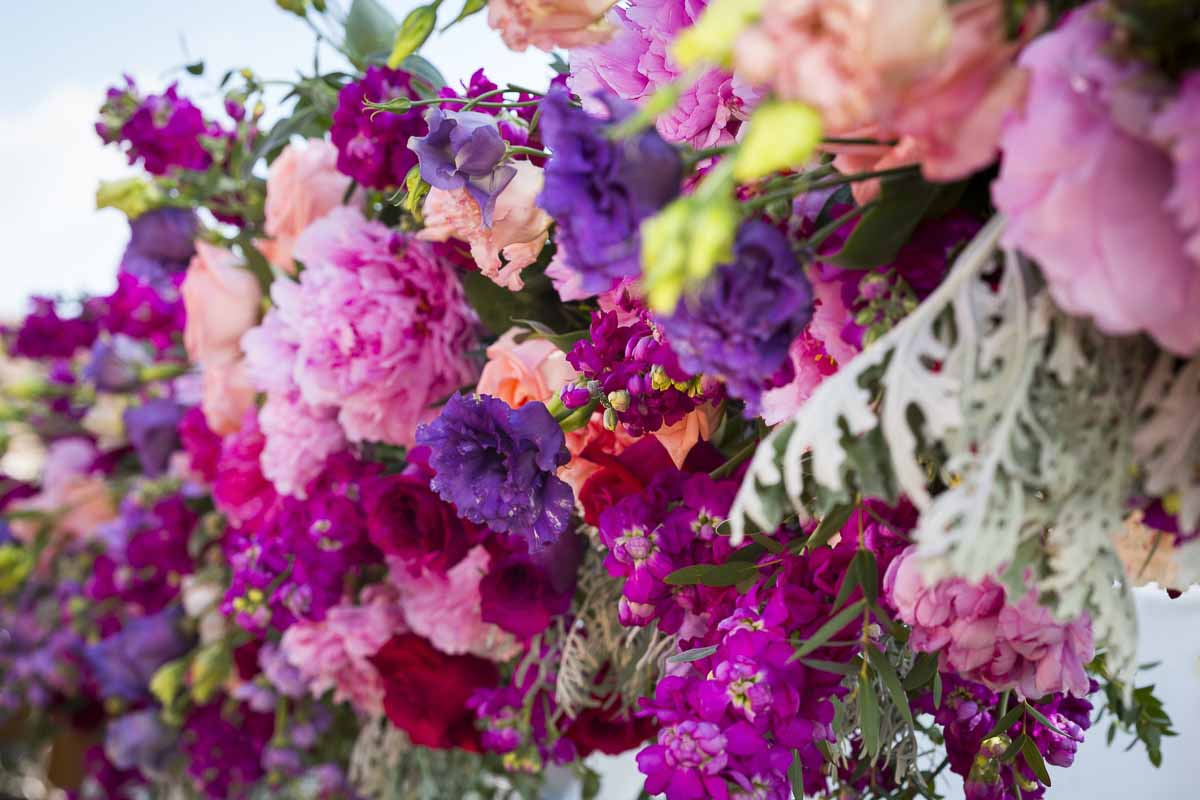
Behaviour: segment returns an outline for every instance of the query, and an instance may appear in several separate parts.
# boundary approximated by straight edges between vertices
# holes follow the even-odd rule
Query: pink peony
[[[429,571],[415,577],[403,562],[394,563],[390,572],[392,581],[399,591],[405,620],[412,631],[426,638],[439,650],[449,655],[471,654],[496,661],[504,661],[518,654],[521,648],[512,636],[495,625],[482,621],[480,583],[487,571],[491,560],[487,550],[479,544],[468,552],[465,558],[443,574]]]
[[[403,618],[394,589],[385,583],[365,589],[359,605],[342,604],[329,610],[324,620],[318,622],[302,621],[288,627],[279,645],[285,658],[307,681],[312,695],[318,698],[331,689],[336,702],[349,702],[360,712],[373,715],[383,714],[384,685],[382,677],[370,660],[392,636],[405,631]]]
[[[1003,242],[1037,259],[1056,302],[1069,313],[1090,316],[1103,331],[1118,335],[1146,331],[1165,348],[1184,356],[1200,350],[1200,267],[1188,256],[1186,236],[1166,208],[1181,212],[1185,189],[1176,180],[1171,159],[1125,120],[1124,108],[1144,105],[1138,85],[1139,67],[1113,61],[1106,53],[1112,27],[1100,18],[1096,3],[1071,14],[1059,29],[1038,39],[1024,51],[1020,63],[1032,74],[1025,112],[1006,123],[1001,141],[1004,156],[1001,171],[991,190],[995,204],[1009,219]],[[1159,134],[1168,135],[1176,129],[1171,113],[1158,120]]]
[[[326,456],[350,442],[375,441],[411,446],[416,425],[433,416],[432,405],[474,378],[474,365],[468,354],[475,342],[475,319],[452,268],[437,260],[430,246],[366,219],[356,210],[342,206],[309,227],[296,244],[296,255],[306,266],[297,283],[277,280],[271,289],[276,308],[242,340],[257,386],[268,394],[259,419],[268,442],[263,454],[263,469],[283,493],[298,494],[319,471]]]
[[[529,45],[548,51],[559,47],[569,48],[601,42],[611,35],[611,28],[602,18],[612,4],[612,0],[492,0],[488,4],[488,25],[499,32],[506,46],[516,51],[524,51]]]
[[[610,41],[591,47],[573,49],[570,54],[571,71],[568,86],[583,99],[586,108],[593,113],[600,113],[604,107],[595,96],[597,92],[608,91],[623,99],[639,103],[649,98],[655,91],[678,78],[683,72],[668,55],[671,43],[681,30],[691,25],[700,15],[706,5],[705,0],[637,0],[626,7],[618,7],[609,12],[608,21],[619,30]],[[674,110],[660,116],[657,125],[660,134],[667,140],[687,143],[698,149],[731,143],[757,97],[754,91],[724,71],[712,70],[705,73],[683,93]]]
[[[517,292],[525,286],[521,276],[522,270],[537,260],[547,240],[552,218],[535,203],[542,186],[542,170],[527,160],[513,163],[517,173],[497,199],[491,227],[484,226],[479,206],[466,189],[446,190],[435,188],[430,191],[423,208],[426,226],[417,236],[425,241],[443,242],[453,238],[463,240],[470,245],[472,255],[481,272],[496,284]]]
[[[253,407],[255,393],[244,368],[239,340],[257,322],[262,292],[254,275],[240,266],[240,259],[228,250],[197,241],[196,254],[192,259],[181,288],[186,314],[184,341],[190,359],[200,365],[203,381],[202,407],[209,426],[218,433],[227,434],[236,430],[247,410]]]
[[[1200,263],[1200,72],[1194,72],[1184,79],[1177,95],[1157,116],[1152,123],[1151,136],[1171,154],[1174,167],[1174,185],[1166,200],[1166,207],[1175,215],[1176,223],[1187,234],[1187,253],[1195,263]]]
[[[544,402],[564,386],[576,378],[577,372],[566,360],[565,353],[556,345],[545,339],[529,338],[518,344],[515,338],[522,333],[522,329],[512,328],[486,350],[488,360],[481,373],[475,392],[498,397],[513,408],[519,408],[528,402]]]
[[[1065,623],[1055,620],[1049,610],[1039,605],[1034,590],[1014,603],[1006,603],[1004,588],[989,578],[977,586],[955,577],[929,587],[922,580],[915,546],[911,546],[888,566],[883,588],[897,610],[898,618],[912,627],[909,645],[916,652],[938,652],[942,669],[952,671],[969,680],[979,681],[997,692],[1012,689],[1028,700],[1060,691],[1083,697],[1089,691],[1089,680],[1084,667],[1094,656],[1091,621],[1087,615]]]
[[[265,232],[269,238],[255,243],[270,263],[284,272],[291,273],[295,270],[293,253],[296,240],[308,226],[342,204],[352,180],[337,170],[338,151],[330,141],[312,139],[301,145],[288,144],[272,164],[268,174],[265,207]]]

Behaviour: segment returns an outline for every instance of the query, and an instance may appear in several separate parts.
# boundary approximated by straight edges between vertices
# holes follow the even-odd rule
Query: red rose
[[[597,525],[601,513],[624,498],[642,491],[656,473],[663,471],[674,471],[674,466],[669,455],[658,439],[652,436],[645,436],[615,457],[599,448],[588,447],[580,456],[603,467],[591,475],[580,489],[579,499],[584,509],[585,522],[593,526]]]
[[[384,709],[391,722],[407,733],[413,744],[440,749],[457,748],[474,752],[480,752],[479,734],[475,727],[475,714],[466,704],[476,689],[495,687],[499,674],[493,663],[471,655],[447,655],[437,650],[424,638],[411,633],[394,636],[370,659],[383,679],[385,687]]]
[[[596,751],[612,755],[618,755],[639,746],[653,735],[657,727],[653,719],[634,717],[631,712],[623,713],[615,709],[588,708],[580,713],[565,732],[565,736],[575,744],[581,758]]]
[[[447,570],[460,562],[479,539],[479,528],[460,518],[453,506],[444,502],[430,489],[428,476],[421,474],[381,475],[364,483],[362,495],[370,541],[384,554],[402,559],[414,574],[419,574],[425,568],[444,574]]]

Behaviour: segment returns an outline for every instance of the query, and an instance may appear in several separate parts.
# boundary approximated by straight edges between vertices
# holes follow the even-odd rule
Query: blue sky
[[[96,183],[132,172],[115,151],[101,147],[91,127],[105,89],[128,71],[145,88],[157,90],[176,78],[200,104],[210,106],[220,97],[213,87],[225,69],[249,66],[265,78],[285,79],[312,62],[314,38],[305,24],[267,0],[63,0],[20,4],[6,10],[6,43],[0,50],[0,73],[7,75],[0,105],[0,175],[6,177],[0,195],[0,241],[4,242],[5,265],[0,266],[0,318],[19,314],[30,292],[104,290],[111,285],[128,230],[119,211],[92,209]],[[444,35],[435,35],[423,51],[451,82],[460,82],[485,63],[490,76],[500,81],[537,82],[547,73],[548,58],[537,50],[517,55],[506,50],[479,15]],[[380,0],[398,19],[418,4],[418,0]],[[206,76],[198,79],[181,72],[181,64],[202,59],[207,63]],[[446,21],[458,8],[451,0],[442,13]],[[326,53],[321,63],[335,66],[337,54]]]

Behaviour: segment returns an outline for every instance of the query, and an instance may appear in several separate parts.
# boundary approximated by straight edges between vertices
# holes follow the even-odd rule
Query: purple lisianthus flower
[[[184,614],[179,606],[173,606],[156,614],[131,620],[117,633],[84,648],[83,658],[91,670],[102,696],[119,698],[131,702],[149,698],[148,684],[155,672],[164,664],[183,655],[191,646],[189,639],[182,634],[178,626]]]
[[[110,720],[106,726],[104,748],[106,756],[114,765],[122,769],[138,769],[151,773],[162,768],[173,751],[175,743],[175,730],[161,722],[159,710],[151,708],[124,715]]]
[[[99,391],[108,392],[127,392],[136,388],[140,383],[140,367],[149,361],[148,354],[136,341],[126,336],[118,334],[107,340],[97,340],[93,345],[91,357],[83,372],[85,378],[93,382]]]
[[[430,485],[443,499],[455,505],[461,516],[499,532],[509,532],[526,537],[533,551],[554,542],[566,528],[575,503],[570,487],[556,475],[556,470],[570,459],[561,428],[542,403],[529,403],[515,410],[499,399],[486,395],[475,396],[455,395],[447,402],[438,418],[417,430],[417,443],[431,447],[429,463],[435,473]]]
[[[382,102],[403,97],[418,100],[409,72],[371,65],[362,78],[348,84],[339,91],[338,105],[332,116],[331,139],[338,151],[337,169],[367,187],[381,189],[401,185],[410,169],[417,163],[417,156],[407,147],[410,137],[424,133],[426,129],[419,106],[401,113],[366,109],[365,101]]]
[[[533,554],[519,551],[494,561],[479,584],[481,617],[483,621],[492,623],[526,641],[545,630],[554,618],[569,611],[576,584],[577,570],[587,547],[586,538],[572,531],[560,537],[552,544]]]
[[[748,416],[758,416],[762,391],[788,383],[795,375],[788,348],[811,320],[813,309],[813,290],[786,235],[764,221],[751,220],[742,225],[735,242],[733,260],[719,266],[697,294],[685,298],[671,316],[659,319],[684,369],[723,378],[731,394],[746,401]]]
[[[194,242],[198,227],[198,218],[191,209],[171,208],[152,209],[130,221],[131,237],[122,258],[120,270],[153,284],[158,284],[168,277],[185,271],[194,252]]]
[[[631,115],[633,108],[606,96],[608,119],[597,118],[572,105],[567,91],[554,88],[541,104],[541,133],[554,155],[545,168],[544,188],[537,203],[557,221],[557,243],[564,249],[567,264],[581,275],[584,289],[593,292],[607,291],[619,280],[640,275],[640,224],[680,192],[683,169],[679,153],[651,129],[624,139],[610,139],[606,127]]]
[[[166,469],[170,455],[179,447],[178,425],[186,410],[181,404],[167,398],[156,398],[125,410],[123,417],[127,435],[137,454],[140,464],[147,475],[154,477],[161,475]]]
[[[422,178],[432,186],[445,190],[464,188],[479,205],[484,225],[491,226],[496,199],[516,174],[515,167],[501,166],[506,154],[506,145],[493,116],[475,111],[445,111],[434,107],[427,110],[425,119],[430,130],[425,137],[410,137],[409,146],[419,159]]]

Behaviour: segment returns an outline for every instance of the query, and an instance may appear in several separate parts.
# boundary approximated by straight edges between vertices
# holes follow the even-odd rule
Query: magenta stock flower
[[[344,86],[339,93],[337,106],[332,115],[331,139],[338,151],[337,166],[340,171],[367,187],[379,189],[402,185],[409,170],[417,164],[417,156],[408,147],[409,137],[424,134],[427,129],[419,106],[400,113],[387,111],[377,112],[364,106],[366,101],[383,102],[400,98],[418,99],[413,86],[413,76],[406,72],[381,66],[370,66],[363,77]]]

